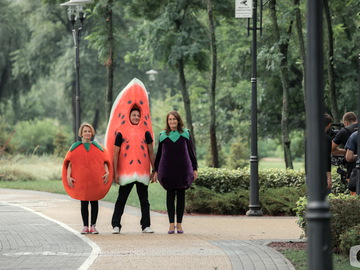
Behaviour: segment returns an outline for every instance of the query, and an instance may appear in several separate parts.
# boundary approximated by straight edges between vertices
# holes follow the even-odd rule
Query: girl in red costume
[[[98,200],[105,196],[108,190],[109,181],[109,167],[111,163],[107,156],[107,154],[101,145],[94,141],[91,141],[95,134],[94,128],[88,123],[82,123],[78,133],[82,140],[73,144],[70,149],[64,161],[64,166],[66,169],[66,183],[64,183],[64,187],[71,197],[81,200],[81,213],[84,227],[81,233],[85,234],[89,233],[94,234],[98,234],[96,227],[95,228],[98,214]],[[98,195],[98,187],[100,184],[100,189],[106,190],[105,194]],[[91,208],[91,222],[89,227],[89,213],[88,206],[90,202]],[[63,183],[64,181],[64,170],[63,168]]]

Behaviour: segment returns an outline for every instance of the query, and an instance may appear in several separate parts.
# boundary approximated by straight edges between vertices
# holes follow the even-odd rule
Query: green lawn
[[[304,250],[284,250],[280,252],[283,253],[285,257],[291,261],[294,266],[296,270],[307,270],[307,252]],[[333,254],[333,270],[350,270],[359,269],[359,268],[351,266],[348,258],[349,257],[336,254]]]

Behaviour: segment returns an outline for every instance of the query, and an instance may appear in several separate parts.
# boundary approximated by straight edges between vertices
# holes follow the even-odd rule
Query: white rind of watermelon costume
[[[136,181],[148,185],[150,180],[150,160],[148,154],[148,150],[145,138],[146,131],[149,131],[154,141],[154,137],[150,115],[150,110],[147,92],[143,83],[139,80],[135,78],[119,93],[113,105],[106,132],[104,144],[110,155],[113,156],[115,139],[118,132],[122,133],[123,141],[120,148],[120,154],[118,159],[117,172],[119,176],[119,184],[123,186]],[[140,122],[137,126],[130,123],[130,113],[132,108],[136,108],[140,110]]]

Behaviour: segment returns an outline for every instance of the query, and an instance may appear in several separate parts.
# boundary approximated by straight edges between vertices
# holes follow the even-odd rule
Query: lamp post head
[[[86,15],[86,9],[83,7],[87,4],[91,4],[94,2],[91,0],[70,0],[70,1],[60,4],[62,6],[67,6],[68,8],[68,15],[69,21],[70,21],[74,24],[77,19],[84,20]]]
[[[158,73],[156,70],[150,69],[152,70],[146,71],[147,76],[148,74],[149,76],[149,80],[152,81],[150,82],[155,81],[155,75],[159,74]]]

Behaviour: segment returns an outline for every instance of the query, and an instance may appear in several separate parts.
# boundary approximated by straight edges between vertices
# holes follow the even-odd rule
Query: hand
[[[119,178],[117,173],[114,173],[113,183],[118,184],[119,184]]]
[[[328,189],[332,189],[332,179],[331,178],[327,180],[327,187]]]
[[[74,182],[76,182],[76,180],[71,177],[67,177],[67,179],[68,185],[72,188],[74,188]]]
[[[194,170],[194,182],[198,177],[198,171],[196,170]]]
[[[109,176],[109,173],[105,173],[102,177],[104,185],[105,184],[107,184],[109,179],[108,180]]]
[[[157,178],[157,172],[155,171],[156,172],[152,173],[151,179],[151,183],[158,183]]]

